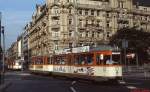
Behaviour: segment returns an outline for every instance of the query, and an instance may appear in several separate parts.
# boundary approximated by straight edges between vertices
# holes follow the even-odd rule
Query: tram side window
[[[60,59],[60,64],[64,65],[66,62],[66,57],[62,56]]]
[[[52,61],[51,57],[48,57],[47,62],[48,60],[48,64],[52,64]]]
[[[93,64],[93,55],[91,54],[87,56],[87,64],[89,65]]]
[[[110,57],[112,56],[108,55],[104,55],[103,57],[100,55],[96,55],[96,64],[99,65],[103,65],[108,64],[106,63],[112,59]]]
[[[96,64],[98,65],[102,64],[102,61],[104,60],[101,60],[99,55],[97,55],[96,58]]]
[[[39,58],[34,62],[39,65],[42,64],[43,64],[43,62],[42,58]]]
[[[93,55],[92,54],[88,55],[84,54],[86,55],[78,55],[75,59],[75,64],[78,65],[89,65],[93,64],[92,60],[93,62]]]
[[[53,57],[53,63],[56,64],[57,64],[57,60],[58,62],[57,57]]]
[[[56,63],[54,64],[60,64],[60,58],[58,56],[56,59]]]
[[[66,64],[67,59],[66,58],[65,56],[58,56],[60,57],[56,57],[54,63],[55,64],[59,64],[63,65]]]
[[[110,55],[106,55],[105,54],[104,59],[105,64],[113,64],[111,58],[111,56]]]
[[[84,60],[82,55],[79,55],[75,56],[75,65],[80,65],[85,62],[84,61]]]
[[[58,58],[60,57],[54,57],[54,64],[59,64],[60,59]]]
[[[79,61],[78,56],[74,56],[74,64],[77,65],[78,65],[78,59]]]

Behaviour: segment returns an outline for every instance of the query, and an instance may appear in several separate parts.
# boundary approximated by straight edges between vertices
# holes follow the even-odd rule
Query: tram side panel
[[[94,69],[94,76],[97,76],[98,79],[98,77],[101,78],[101,77],[107,79],[112,79],[121,78],[122,76],[122,67],[120,66],[113,66],[109,65],[111,66],[107,65],[105,66],[96,66]]]

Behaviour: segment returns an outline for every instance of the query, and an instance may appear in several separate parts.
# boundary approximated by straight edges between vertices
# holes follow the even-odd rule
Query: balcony
[[[137,9],[133,9],[132,13],[134,14],[145,15],[150,15],[150,11],[139,10]]]
[[[75,28],[75,26],[73,25],[68,25],[68,29],[70,30],[74,30]]]
[[[111,10],[108,5],[108,4],[99,5],[91,4],[78,4],[77,6],[81,8],[89,9],[87,8],[92,9],[90,8],[94,9],[107,10],[107,11]]]
[[[52,24],[51,27],[53,29],[59,29],[60,28],[60,24]]]
[[[78,29],[82,30],[86,29],[86,27],[82,25],[79,24],[78,27]]]
[[[50,40],[56,41],[60,40],[60,37],[58,36],[53,36],[49,38],[51,39]]]

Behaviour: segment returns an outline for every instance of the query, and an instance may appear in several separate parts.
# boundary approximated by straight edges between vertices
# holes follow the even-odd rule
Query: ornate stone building
[[[126,27],[133,27],[142,28],[146,31],[150,31],[150,8],[148,7],[141,6],[137,5],[134,5],[132,0],[46,0],[46,4],[41,6],[39,5],[36,6],[36,10],[32,17],[32,19],[30,23],[26,25],[25,31],[28,31],[29,35],[28,42],[29,40],[29,48],[31,52],[31,56],[48,56],[51,54],[53,54],[55,50],[72,47],[88,45],[93,45],[95,46],[103,43],[107,43],[108,42],[110,37],[119,29]]]

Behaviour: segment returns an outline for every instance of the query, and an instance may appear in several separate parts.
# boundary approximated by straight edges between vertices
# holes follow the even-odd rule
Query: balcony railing
[[[145,15],[150,15],[150,11],[139,10],[137,9],[133,9],[132,12],[136,14]]]
[[[60,28],[60,24],[53,24],[52,23],[51,28],[55,29]]]

